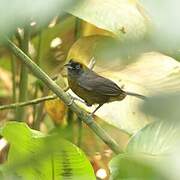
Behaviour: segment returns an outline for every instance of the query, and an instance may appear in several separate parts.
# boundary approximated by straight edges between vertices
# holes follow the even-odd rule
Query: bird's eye
[[[80,65],[79,63],[76,67],[76,69],[80,69]]]

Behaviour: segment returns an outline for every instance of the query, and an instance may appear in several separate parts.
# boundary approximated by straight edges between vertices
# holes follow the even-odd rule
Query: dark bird
[[[72,59],[65,66],[67,67],[68,71],[68,80],[69,88],[78,96],[83,99],[88,106],[91,106],[98,103],[98,107],[92,112],[92,116],[103,104],[115,101],[120,101],[122,100],[128,95],[134,96],[141,99],[146,99],[146,97],[142,95],[125,91],[124,91],[116,84],[112,81],[99,75],[93,71],[83,64]]]

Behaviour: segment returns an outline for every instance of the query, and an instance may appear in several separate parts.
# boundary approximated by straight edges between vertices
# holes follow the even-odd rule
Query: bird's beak
[[[70,69],[71,69],[71,64],[69,63],[65,64],[64,67],[66,67]]]
[[[63,66],[65,67],[69,67],[71,65],[68,63]]]

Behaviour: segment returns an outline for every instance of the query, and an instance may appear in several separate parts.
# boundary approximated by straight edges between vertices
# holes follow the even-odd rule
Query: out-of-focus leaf
[[[67,16],[66,18],[62,19],[61,19],[59,23],[52,27],[49,27],[43,30],[42,31],[40,35],[35,37],[33,41],[34,46],[38,47],[38,44],[40,40],[40,42],[39,57],[39,64],[43,70],[47,72],[48,74],[53,75],[59,72],[65,60],[69,49],[75,40],[74,30],[75,26],[75,18],[71,16]]]
[[[180,90],[176,91],[178,92],[172,91],[167,89],[167,92],[159,93],[153,96],[149,97],[149,99],[148,101],[143,103],[141,107],[142,111],[156,118],[157,118],[161,119],[165,121],[169,121],[169,120],[173,122],[174,121],[179,122],[180,113],[179,109],[180,105]],[[178,83],[178,79],[176,83],[177,85],[178,86],[179,86],[177,83]],[[179,75],[180,77],[180,74]],[[173,82],[172,83],[173,85]]]
[[[122,39],[126,38],[129,39],[136,39],[144,37],[148,30],[148,24],[149,22],[146,14],[143,9],[139,4],[137,1],[117,0],[107,1],[109,0],[85,0],[80,3],[70,8],[69,12],[74,15],[98,27],[99,28],[104,29],[113,33]]]
[[[21,1],[17,0],[13,0],[10,7],[9,2],[10,1],[2,0],[1,3],[0,9],[1,13],[2,14],[0,18],[1,30],[1,35],[4,35],[8,33],[12,32],[18,27],[22,27],[31,21],[34,21],[38,23],[38,27],[48,23],[55,15],[57,15],[65,13],[64,8],[66,8],[70,6],[75,2],[71,0],[47,0],[45,4],[43,0],[34,1],[32,0]]]
[[[130,65],[124,66],[123,60],[126,62],[126,59],[113,59],[112,56],[106,57],[100,55],[99,51],[107,50],[111,48],[105,45],[101,47],[101,42],[106,43],[113,42],[113,39],[109,37],[99,36],[90,36],[79,39],[72,47],[69,52],[68,56],[68,60],[73,58],[87,65],[92,57],[95,57],[96,63],[94,70],[101,75],[110,79],[117,83],[120,87],[124,85],[124,90],[141,94],[149,97],[155,94],[168,92],[172,93],[176,92],[180,90],[180,67],[179,62],[172,58],[156,52],[145,53],[136,58]],[[139,106],[143,104],[142,100],[133,97],[127,96],[123,101],[106,104],[97,111],[96,115],[119,128],[124,130],[131,134],[135,132],[150,122],[155,118],[146,113],[144,113],[140,110]],[[95,108],[90,108],[84,107],[90,111],[91,111]],[[103,48],[106,47],[107,49]]]
[[[1,68],[0,69],[0,75],[1,73],[0,78],[0,97],[7,96],[9,96],[11,92],[12,86],[11,81],[11,77],[9,71],[5,70]]]
[[[89,162],[82,151],[74,145],[62,139],[56,134],[48,136],[37,131],[31,129],[24,123],[12,122],[8,122],[1,130],[1,134],[7,139],[10,144],[10,148],[8,157],[8,161],[6,164],[5,172],[4,172],[7,176],[14,173],[26,180],[37,179],[45,179],[49,180],[53,179],[68,179],[68,178],[76,180],[77,179],[89,179],[91,180],[95,178],[92,168]]]
[[[53,100],[50,100],[45,102],[45,108],[47,112],[57,125],[58,124],[62,124],[60,125],[64,124],[65,120],[64,118],[67,111],[67,107],[65,105],[61,100],[57,99]]]
[[[111,180],[161,180],[159,179],[167,180],[163,174],[162,172],[158,172],[158,171],[155,166],[154,168],[152,164],[156,162],[159,166],[160,165],[160,161],[158,161],[158,158],[148,155],[144,154],[128,154],[124,153],[126,154],[120,154],[111,160],[110,165],[109,163],[111,175]]]
[[[47,112],[52,119],[56,124],[60,124],[62,125],[64,124],[66,119],[64,118],[66,118],[67,106],[65,106],[64,102],[58,98],[54,100],[52,100],[46,101],[45,104],[45,108]],[[67,84],[65,82],[63,77],[59,74],[57,79],[56,82],[62,89],[66,89],[67,88]]]
[[[176,50],[176,53],[178,53],[180,58],[179,48],[180,46],[180,40],[179,42],[180,36],[179,32],[180,28],[180,24],[178,23],[178,19],[180,19],[179,2],[180,1],[176,0],[170,1],[172,0],[161,1],[141,0],[141,2],[148,12],[151,18],[154,25],[154,30],[153,41],[158,45],[159,49],[167,50],[164,52],[168,53],[166,52],[168,51],[170,54],[172,50]]]
[[[176,123],[172,122],[161,121],[158,121],[151,123],[146,126],[135,134],[130,140],[127,147],[126,151],[130,153],[143,153],[157,156],[158,155],[166,155],[172,153],[175,149],[178,143],[180,136],[179,127]]]
[[[179,139],[180,138],[179,127],[176,123],[172,122],[156,121],[148,125],[136,133],[130,140],[126,149],[126,153],[119,155],[112,160],[110,164],[111,171],[112,175],[112,180],[118,177],[124,179],[129,177],[139,179],[167,179],[171,180],[171,167],[169,164],[170,157],[171,157],[177,148]]]

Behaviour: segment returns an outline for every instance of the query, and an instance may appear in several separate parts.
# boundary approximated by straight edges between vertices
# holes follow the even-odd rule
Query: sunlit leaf
[[[77,179],[95,179],[93,171],[89,161],[88,161],[83,152],[74,145],[62,139],[57,135],[48,136],[37,131],[31,129],[24,123],[12,122],[8,122],[1,130],[1,134],[7,139],[10,144],[10,148],[8,156],[8,161],[6,164],[6,168],[5,175],[9,175],[15,173],[19,176],[26,180],[35,179],[45,179],[49,180],[53,179],[64,179],[68,178],[76,180]]]
[[[80,18],[98,27],[99,28],[112,32],[122,39],[125,38],[138,38],[142,37],[147,33],[148,29],[148,21],[146,13],[144,13],[143,9],[139,4],[137,1],[117,0],[107,1],[109,0],[84,0],[79,4],[70,8],[69,12],[71,13],[79,18]]]
[[[113,38],[114,34],[110,32],[103,29],[101,29],[91,24],[84,21],[82,21],[82,25],[81,36],[85,36],[96,35],[103,35],[112,36]]]

